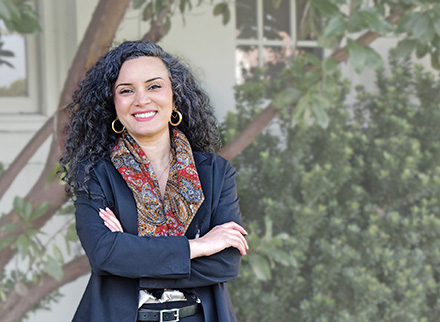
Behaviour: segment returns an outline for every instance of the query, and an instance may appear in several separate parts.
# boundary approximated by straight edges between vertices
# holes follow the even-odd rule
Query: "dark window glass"
[[[277,8],[275,6],[273,1],[263,1],[263,31],[264,39],[269,40],[279,40],[290,41],[292,37],[291,37],[289,17],[290,17],[290,6],[288,0],[282,0]]]
[[[258,35],[257,19],[257,5],[256,0],[241,0],[236,2],[236,35],[237,39],[257,39]]]

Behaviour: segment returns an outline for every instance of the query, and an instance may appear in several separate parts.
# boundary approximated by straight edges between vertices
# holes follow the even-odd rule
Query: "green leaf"
[[[13,52],[9,50],[3,50],[1,49],[3,44],[5,43],[0,42],[0,56],[5,57],[13,57],[15,56]]]
[[[431,20],[427,12],[420,12],[415,15],[415,20],[412,32],[413,36],[421,42],[426,44],[430,42],[433,38],[434,34],[434,27],[431,22]]]
[[[14,236],[10,236],[0,241],[0,250],[1,250],[9,246],[15,241],[15,237]]]
[[[340,14],[336,14],[331,17],[326,24],[324,28],[322,37],[325,38],[329,38],[342,36],[345,32],[347,28],[347,23],[344,16]]]
[[[367,29],[371,31],[376,32],[382,35],[386,34],[390,32],[394,29],[393,25],[392,25],[382,18],[375,8],[364,8],[355,12],[350,18],[349,25],[350,23],[350,29],[355,32],[360,30]]]
[[[19,11],[16,5],[10,0],[1,0],[0,3],[0,17],[5,19],[6,20],[11,20],[19,16]]]
[[[415,23],[417,19],[416,16],[417,12],[410,12],[406,14],[399,20],[398,26],[396,30],[397,33],[407,32],[408,33],[412,33]]]
[[[32,207],[31,203],[27,202],[23,198],[19,197],[15,197],[13,205],[14,209],[22,219],[26,222],[28,222],[32,213]]]
[[[364,48],[366,48],[366,67],[370,68],[371,69],[375,69],[382,68],[383,66],[383,61],[381,56],[372,48],[368,46]]]
[[[438,19],[433,19],[432,21],[434,29],[437,35],[440,36],[440,18],[436,18]]]
[[[268,216],[266,216],[264,217],[265,227],[265,234],[264,239],[270,240],[272,238],[273,232],[273,223],[272,219]]]
[[[347,41],[347,47],[350,58],[350,61],[354,68],[357,73],[360,73],[363,69],[364,68],[366,63],[367,53],[366,47],[362,45],[356,41],[354,41],[348,38]]]
[[[155,3],[154,9],[157,14],[159,14],[165,7],[169,5],[169,1],[171,0],[160,0],[162,1],[157,1],[153,2]]]
[[[297,262],[295,258],[288,253],[280,249],[276,249],[276,248],[271,250],[271,255],[274,260],[279,263],[285,266],[288,266],[297,267]]]
[[[152,2],[149,2],[144,8],[142,15],[142,20],[145,21],[149,21],[153,16],[153,6]]]
[[[302,54],[301,53],[301,57],[304,61],[316,66],[320,66],[322,64],[322,60],[320,58],[313,54],[306,52]]]
[[[267,260],[262,256],[258,254],[249,254],[248,257],[249,263],[257,279],[264,281],[269,280],[271,277],[271,272],[269,264]]]
[[[146,2],[146,0],[133,0],[132,6],[134,10],[141,8]]]
[[[75,206],[73,204],[69,203],[67,204],[57,211],[57,214],[60,215],[70,215],[74,214],[75,210]]]
[[[61,251],[60,250],[56,244],[53,244],[53,251],[55,258],[59,263],[64,264],[64,258]]]
[[[316,101],[315,104],[312,105],[312,111],[316,118],[316,120],[318,124],[321,128],[325,129],[328,127],[329,123],[329,117],[325,109],[325,106],[322,104],[323,102]]]
[[[75,224],[73,223],[71,224],[70,224],[67,230],[65,237],[66,240],[69,241],[73,242],[78,240],[77,232],[76,231]]]
[[[332,74],[336,71],[338,70],[338,65],[336,61],[333,57],[329,56],[323,62],[323,68],[324,74],[328,75]]]
[[[18,250],[19,254],[23,257],[22,258],[26,257],[29,252],[30,246],[30,241],[27,236],[23,234],[24,235],[20,235],[15,242],[14,245]]]
[[[49,207],[49,203],[48,202],[44,202],[37,206],[32,215],[31,220],[33,221],[39,218],[46,213]]]
[[[418,42],[416,50],[416,56],[419,60],[420,59],[426,56],[426,55],[429,51],[429,46],[426,44]]]
[[[417,41],[414,39],[404,39],[400,41],[399,42],[395,51],[395,57],[399,59],[403,58],[408,56],[413,52],[417,45]]]
[[[26,12],[22,12],[19,18],[12,20],[11,23],[15,31],[22,34],[28,34],[32,33],[36,31],[41,31],[41,29],[38,21],[35,16],[31,13]]]
[[[45,266],[47,273],[53,277],[59,282],[61,281],[63,277],[62,264],[52,257],[50,256],[48,256]]]
[[[340,13],[340,11],[338,7],[334,4],[328,0],[312,0],[311,2],[314,7],[322,13],[326,15],[331,16]]]
[[[305,94],[297,103],[292,115],[291,123],[291,127],[295,127],[298,124],[301,117],[302,116],[303,116],[309,105],[308,98],[307,94],[306,96]]]
[[[190,0],[181,0],[179,6],[180,11],[183,15],[184,11],[185,13],[186,7],[188,5],[190,11],[192,9],[192,5]]]
[[[213,12],[214,16],[218,16],[221,15],[223,16],[223,20],[222,21],[225,26],[229,21],[230,19],[230,10],[228,4],[224,2],[221,3],[219,3],[214,7]]]
[[[21,227],[19,225],[11,223],[3,225],[0,230],[1,231],[9,233],[15,232],[19,230],[20,230]]]
[[[276,95],[273,103],[275,107],[279,109],[292,106],[295,103],[299,100],[302,94],[298,89],[294,88],[287,88],[282,91],[278,94]]]

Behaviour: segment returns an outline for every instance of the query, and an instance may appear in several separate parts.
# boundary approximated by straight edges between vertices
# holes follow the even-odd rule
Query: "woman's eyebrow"
[[[144,82],[147,83],[148,83],[158,79],[162,79],[163,81],[163,78],[159,76],[157,77],[155,77],[150,79]]]

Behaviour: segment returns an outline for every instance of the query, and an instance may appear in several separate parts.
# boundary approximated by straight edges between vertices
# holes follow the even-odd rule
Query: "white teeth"
[[[142,118],[147,118],[155,115],[157,113],[153,111],[153,112],[142,113],[134,114],[135,117]]]

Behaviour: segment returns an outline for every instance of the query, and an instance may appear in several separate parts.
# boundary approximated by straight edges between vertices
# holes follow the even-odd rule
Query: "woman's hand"
[[[99,216],[103,219],[106,226],[108,228],[113,232],[123,232],[123,229],[119,221],[114,214],[110,208],[106,207],[104,211],[104,209],[100,209],[99,212]]]
[[[218,226],[216,226],[205,235],[199,238],[189,240],[191,259],[198,257],[212,255],[230,247],[234,247],[238,249],[242,255],[246,255],[246,250],[248,249],[248,245],[244,235],[248,235],[243,227],[234,222],[229,222]]]

